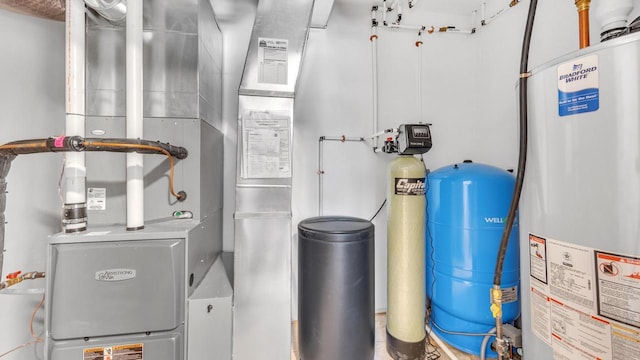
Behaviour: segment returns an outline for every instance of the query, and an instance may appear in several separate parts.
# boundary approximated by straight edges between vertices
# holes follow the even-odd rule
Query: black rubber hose
[[[523,185],[525,173],[527,155],[528,125],[528,96],[527,89],[529,52],[532,32],[534,23],[537,5],[538,0],[531,0],[525,29],[521,55],[519,89],[519,106],[520,128],[519,154],[518,167],[515,186],[504,230],[503,231],[497,257],[496,266],[494,276],[494,285],[500,287],[504,262],[511,231],[514,223]]]

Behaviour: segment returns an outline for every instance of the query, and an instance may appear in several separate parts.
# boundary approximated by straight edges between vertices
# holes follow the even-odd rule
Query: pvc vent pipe
[[[628,16],[634,8],[633,0],[608,0],[596,2],[593,10],[595,19],[601,24],[601,40],[605,39],[610,36],[624,31],[627,25]]]
[[[126,137],[130,139],[141,139],[143,135],[143,6],[142,1],[137,0],[129,2],[126,17]],[[143,155],[136,153],[127,153],[127,231],[139,230],[144,228],[144,182]]]
[[[85,136],[85,8],[83,0],[66,0],[66,7],[66,107],[66,128],[65,132],[67,136]],[[65,159],[63,187],[64,191],[64,213],[62,224],[64,231],[68,233],[86,230],[87,224],[86,197],[86,169],[84,153],[67,153]]]

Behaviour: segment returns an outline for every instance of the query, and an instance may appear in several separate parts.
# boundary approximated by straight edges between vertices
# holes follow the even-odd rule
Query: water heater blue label
[[[558,78],[558,96],[559,116],[564,116],[596,111],[599,109],[599,86],[598,59],[597,55],[591,55],[562,64],[558,66],[557,74]]]

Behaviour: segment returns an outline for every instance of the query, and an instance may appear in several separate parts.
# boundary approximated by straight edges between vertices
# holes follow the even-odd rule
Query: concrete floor
[[[374,360],[394,360],[386,353],[386,345],[385,341],[386,337],[386,314],[382,313],[376,314],[375,321],[376,326],[375,337],[375,351]],[[298,345],[298,339],[297,322],[293,322],[293,342],[291,360],[299,360]],[[467,354],[451,348],[452,353],[460,360],[477,360],[479,357]],[[437,350],[440,355],[439,360],[452,360],[443,350],[436,346],[435,341],[430,342],[435,346],[429,346],[429,350]],[[428,357],[424,360],[429,360],[436,359],[436,357]]]

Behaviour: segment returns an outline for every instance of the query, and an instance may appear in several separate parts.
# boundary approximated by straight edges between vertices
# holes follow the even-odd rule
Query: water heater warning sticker
[[[597,269],[596,276],[597,276],[598,310],[599,315],[618,321],[622,323],[640,328],[640,258],[625,256],[597,251],[595,253]]]
[[[100,347],[88,348],[83,350],[83,360],[143,360],[143,343],[137,343],[138,344],[115,345],[117,346]]]
[[[559,65],[557,70],[558,88],[558,96],[559,116],[565,116],[589,112],[593,112],[599,110],[599,86],[598,59],[597,55],[591,55],[586,57],[574,60],[570,62]]]
[[[596,249],[529,234],[531,271],[530,276],[530,327],[534,334],[553,349],[553,360],[601,359],[620,360],[637,359],[640,352],[640,257],[636,255],[631,256]],[[543,266],[548,268],[548,282],[539,281],[544,275]],[[541,247],[543,243],[546,251],[546,256],[542,254]],[[547,265],[540,264],[543,258]]]

